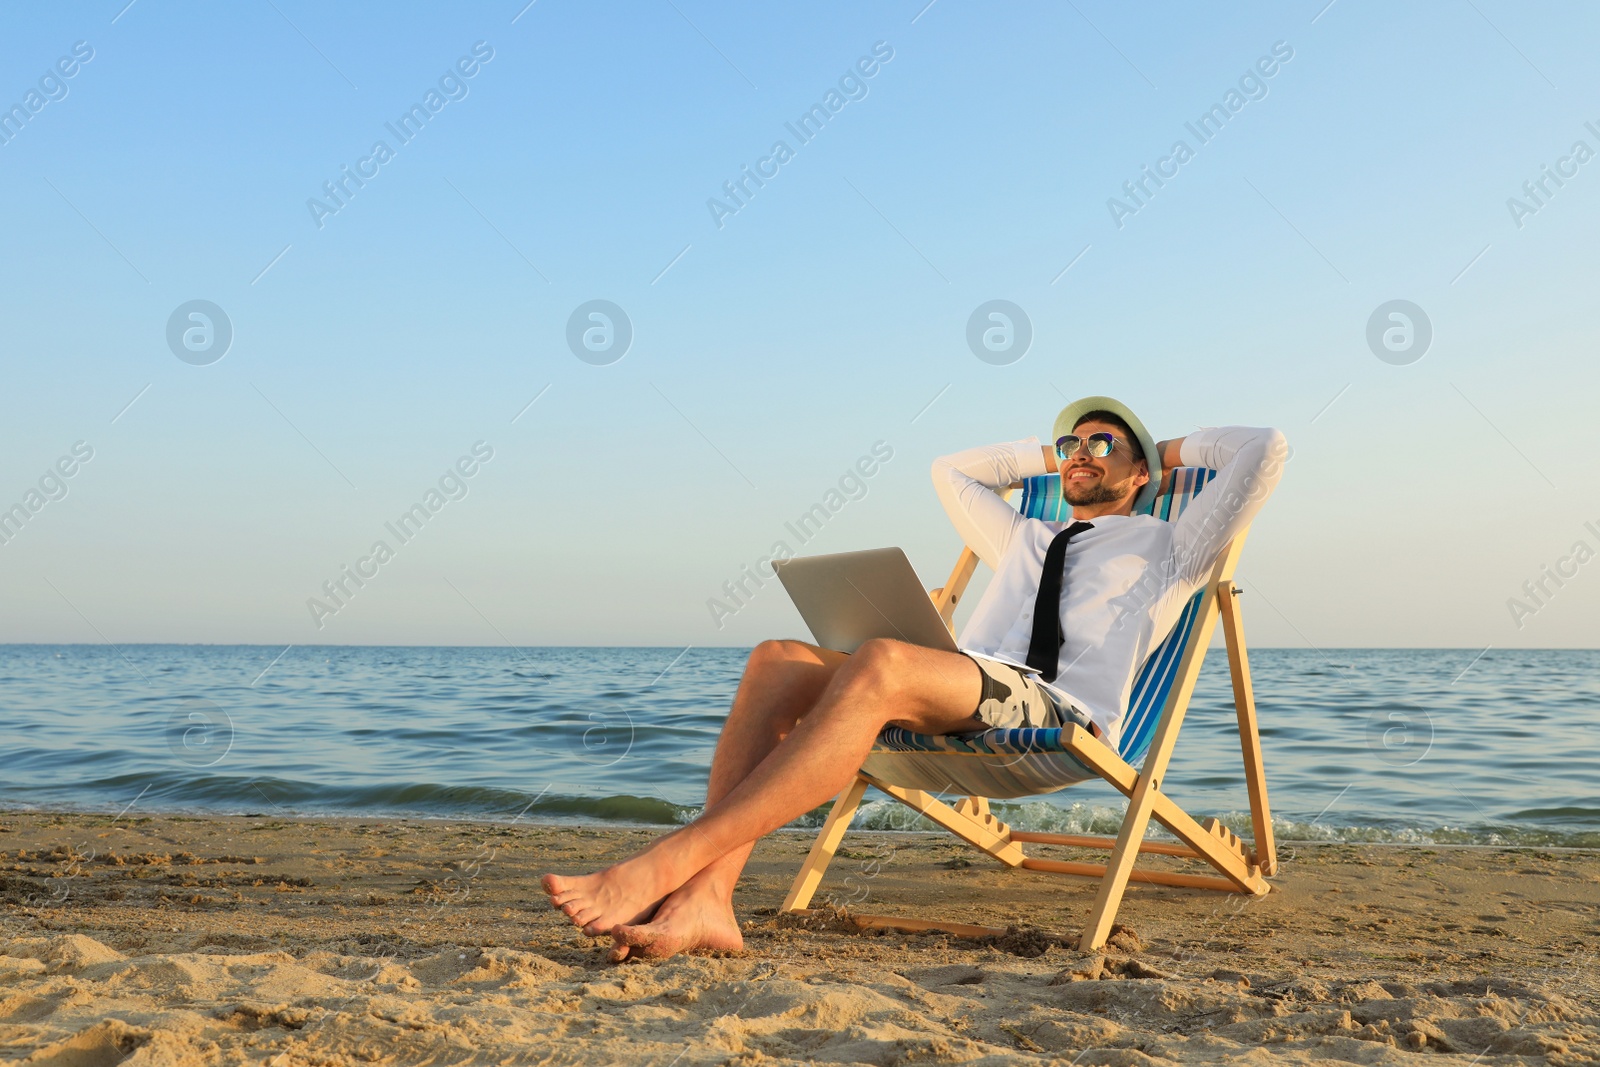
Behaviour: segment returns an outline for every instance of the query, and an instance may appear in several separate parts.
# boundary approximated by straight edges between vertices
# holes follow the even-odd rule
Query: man
[[[941,502],[965,542],[997,572],[962,633],[957,654],[886,639],[868,640],[851,656],[799,641],[765,640],[752,651],[716,749],[703,814],[625,861],[585,877],[545,875],[542,882],[553,903],[590,936],[613,936],[611,958],[664,957],[689,949],[739,949],[743,942],[732,907],[732,890],[756,840],[832,798],[849,782],[886,724],[930,735],[1080,721],[1115,749],[1134,674],[1168,631],[1227,543],[1247,526],[1276,485],[1287,446],[1278,430],[1229,427],[1202,430],[1183,438],[1156,442],[1129,409],[1109,397],[1088,397],[1068,405],[1057,417],[1050,446],[1033,438],[960,452],[934,461],[932,474]],[[1155,498],[1164,465],[1208,466],[1220,472],[1174,523],[1134,512]],[[994,492],[1018,480],[1059,471],[1072,524],[1024,518]]]

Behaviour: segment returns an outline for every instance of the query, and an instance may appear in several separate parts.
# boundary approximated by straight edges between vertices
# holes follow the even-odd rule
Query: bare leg
[[[838,668],[848,659],[847,655],[802,642],[770,641],[758,646],[753,652],[717,746],[708,783],[706,810],[717,804],[756,767],[815,705]],[[734,888],[754,846],[753,842],[735,848],[706,866],[665,899],[645,924],[620,924],[612,929],[616,944],[609,958],[617,963],[630,956],[665,957],[692,947],[736,951],[744,945],[732,904]]]
[[[834,796],[856,772],[881,728],[891,721],[928,734],[969,728],[981,687],[979,669],[967,657],[888,640],[873,640],[837,669],[814,708],[733,788],[692,823],[656,841],[640,854],[583,880],[547,876],[544,882],[554,901],[579,924],[595,931],[634,923],[699,872],[739,851],[739,865],[755,840]]]
[[[815,705],[839,667],[849,659],[848,655],[797,641],[764,641],[752,651],[716,748],[708,786],[706,808],[718,802],[773,750],[799,719]],[[548,875],[543,882],[555,905],[577,922],[582,889],[599,877],[569,878]],[[747,846],[722,857],[707,874],[713,884],[726,889],[728,915],[731,919],[731,894],[751,848]],[[591,936],[604,935],[614,923],[603,927],[580,923]],[[645,921],[658,902],[652,902],[643,914],[627,918],[629,922]]]

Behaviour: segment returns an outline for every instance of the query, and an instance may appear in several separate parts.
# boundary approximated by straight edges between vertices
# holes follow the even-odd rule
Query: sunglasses
[[[1086,446],[1088,456],[1102,459],[1110,454],[1118,444],[1125,450],[1129,449],[1129,443],[1108,432],[1096,432],[1082,437],[1075,434],[1064,435],[1056,440],[1055,447],[1058,459],[1064,461],[1077,452],[1080,447]]]

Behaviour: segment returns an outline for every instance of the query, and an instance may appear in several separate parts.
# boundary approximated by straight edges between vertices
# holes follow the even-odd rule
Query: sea
[[[749,649],[620,647],[385,647],[158,645],[0,645],[0,809],[108,812],[130,817],[162,813],[364,817],[671,827],[698,814],[716,739],[738,684]],[[1312,650],[1261,648],[1250,653],[1271,808],[1280,840],[1600,848],[1600,650]],[[1207,656],[1164,788],[1191,813],[1215,815],[1248,838],[1250,822],[1227,658],[1218,648]],[[1087,783],[1038,798],[996,803],[999,815],[1018,829],[1114,833],[1126,801],[1107,785]],[[856,816],[860,829],[908,828],[903,808],[879,796]],[[818,823],[816,811],[795,825]]]

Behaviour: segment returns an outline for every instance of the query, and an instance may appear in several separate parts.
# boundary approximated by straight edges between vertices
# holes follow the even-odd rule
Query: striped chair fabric
[[[871,777],[900,787],[1001,799],[1021,797],[1055,791],[1098,776],[1063,748],[1060,729],[1008,729],[961,735],[922,735],[890,726],[880,736],[860,770]],[[1122,725],[1119,753],[1128,764],[1139,767],[1150,745],[1205,593],[1203,588],[1191,597],[1169,635],[1157,646],[1139,672]],[[1172,470],[1165,491],[1156,497],[1148,511],[1167,522],[1175,519],[1217,472],[1206,468],[1180,467]],[[1061,499],[1058,475],[1051,474],[1025,480],[1019,510],[1023,515],[1048,521],[1069,521],[1071,508]]]

